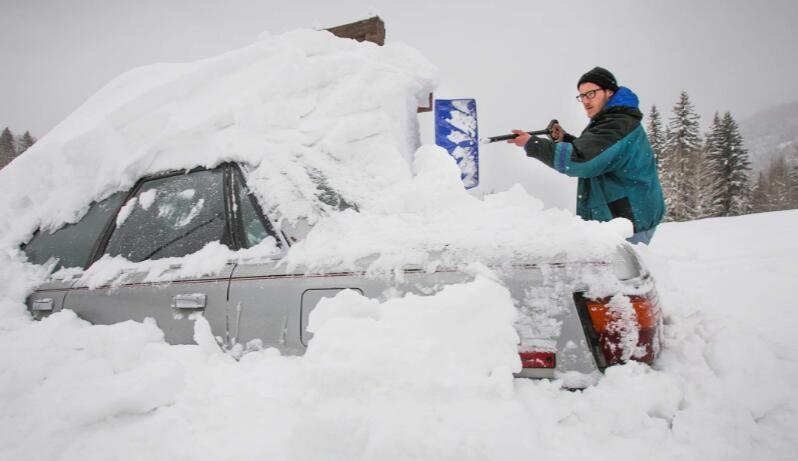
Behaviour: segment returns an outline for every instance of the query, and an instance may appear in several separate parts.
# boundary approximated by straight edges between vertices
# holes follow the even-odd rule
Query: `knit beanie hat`
[[[612,73],[601,67],[595,67],[580,77],[577,86],[577,88],[584,83],[590,82],[595,84],[604,89],[606,89],[614,92],[618,90],[618,85],[616,80]]]

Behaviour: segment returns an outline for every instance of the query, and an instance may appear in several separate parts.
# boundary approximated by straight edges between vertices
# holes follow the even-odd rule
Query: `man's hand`
[[[521,130],[512,130],[512,133],[518,135],[517,137],[506,141],[509,143],[513,143],[519,147],[524,147],[529,140],[531,136],[527,133]]]
[[[565,133],[561,126],[557,123],[555,123],[551,125],[550,129],[551,131],[550,138],[555,141],[559,142],[563,140]]]

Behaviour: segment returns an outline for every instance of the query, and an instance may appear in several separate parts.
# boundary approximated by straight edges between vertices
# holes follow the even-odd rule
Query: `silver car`
[[[448,284],[470,281],[474,277],[455,269],[438,268],[433,274],[415,267],[405,267],[402,282],[369,277],[363,272],[313,273],[301,267],[290,270],[281,261],[289,247],[302,239],[310,227],[271,221],[245,184],[245,172],[238,164],[226,163],[215,168],[173,172],[143,178],[129,191],[118,192],[92,205],[81,220],[52,232],[38,232],[23,248],[32,264],[50,264],[54,274],[28,297],[28,308],[37,320],[65,308],[93,324],[109,324],[129,320],[155,319],[170,344],[193,344],[193,313],[202,312],[221,346],[236,354],[249,348],[274,347],[286,354],[303,354],[313,336],[307,329],[309,315],[319,301],[348,288],[378,299],[386,292],[428,294]],[[612,259],[572,263],[556,261],[508,261],[495,267],[512,295],[520,314],[516,326],[520,337],[519,354],[524,368],[517,376],[535,378],[554,378],[570,372],[594,375],[608,366],[631,360],[652,362],[659,354],[662,317],[653,280],[629,245],[621,245]],[[92,288],[83,273],[104,255],[122,256],[133,263],[189,255],[216,241],[234,250],[250,248],[272,237],[279,250],[270,258],[248,262],[232,261],[212,276],[182,277],[180,264],[171,265],[158,282],[146,281],[146,273],[125,273],[123,281]],[[588,280],[610,277],[617,292],[598,299],[588,299]],[[341,208],[351,207],[330,190],[325,200]]]

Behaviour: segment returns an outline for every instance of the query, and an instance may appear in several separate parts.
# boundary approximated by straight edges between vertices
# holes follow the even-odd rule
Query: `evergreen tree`
[[[765,172],[760,172],[756,183],[752,192],[752,212],[765,212],[770,211],[770,197],[769,182]]]
[[[36,139],[31,135],[29,131],[27,131],[18,139],[17,146],[17,155],[19,155],[26,151],[30,147],[36,142]]]
[[[777,211],[791,209],[793,204],[793,193],[792,174],[791,169],[784,157],[781,156],[774,160],[768,170],[768,178],[767,211]]]
[[[790,169],[790,182],[792,189],[792,202],[791,209],[798,209],[798,163],[795,162]],[[795,150],[795,158],[798,162],[798,146],[796,146],[794,150]]]
[[[694,172],[699,187],[696,191],[695,203],[697,218],[721,216],[724,212],[723,203],[724,180],[721,173],[723,160],[721,154],[722,120],[716,112],[711,127],[705,138],[704,148],[698,154],[698,159]]]
[[[721,173],[723,180],[723,190],[722,211],[723,215],[731,216],[744,214],[749,212],[751,207],[751,186],[749,177],[751,169],[748,153],[743,144],[743,139],[736,122],[728,111],[726,112],[721,121],[718,143],[720,151],[720,159]]]
[[[0,135],[0,168],[4,167],[13,160],[16,155],[16,151],[14,137],[12,133],[7,126]]]
[[[699,130],[699,117],[695,112],[686,91],[682,91],[679,101],[675,105],[667,129],[661,161],[661,179],[669,220],[681,221],[688,219],[692,213],[690,208],[693,199],[690,195],[692,191],[688,180],[690,166],[696,162],[695,158],[701,149],[701,140]]]
[[[654,153],[656,164],[659,169],[660,161],[665,141],[660,114],[655,105],[652,106],[647,127],[647,131],[650,144]]]

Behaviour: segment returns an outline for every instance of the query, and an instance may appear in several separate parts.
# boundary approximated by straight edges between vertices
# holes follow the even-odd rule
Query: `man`
[[[579,137],[565,133],[558,124],[552,126],[551,140],[531,136],[521,130],[512,130],[517,137],[508,141],[524,148],[528,156],[536,158],[556,170],[569,176],[578,177],[577,202],[577,214],[585,220],[609,221],[614,218],[627,218],[634,224],[634,235],[627,240],[632,243],[649,243],[664,213],[664,200],[657,173],[653,152],[641,123],[642,114],[638,108],[638,97],[626,87],[619,87],[614,76],[604,68],[596,67],[579,78],[577,100],[581,102],[590,121]]]

